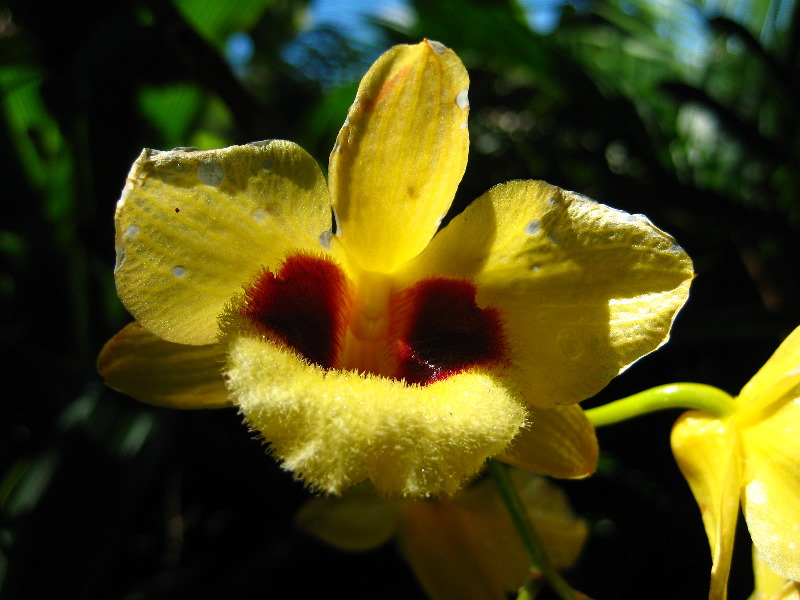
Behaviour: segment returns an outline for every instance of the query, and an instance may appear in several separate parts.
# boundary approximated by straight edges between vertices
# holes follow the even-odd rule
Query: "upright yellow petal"
[[[800,326],[786,338],[772,356],[748,383],[743,388],[737,400],[740,421],[750,421],[763,417],[762,411],[769,411],[771,407],[785,402],[787,397],[800,395]]]
[[[695,410],[682,415],[674,426],[671,437],[672,449],[680,470],[687,481],[699,506],[712,554],[712,566],[710,600],[724,600],[727,596],[727,582],[729,577],[735,530],[739,507],[741,472],[741,448],[735,429],[728,421],[718,420]]]
[[[225,305],[262,266],[275,266],[289,249],[318,251],[329,241],[330,213],[328,194],[319,166],[302,148],[289,142],[271,141],[211,151],[175,150],[166,153],[145,149],[132,168],[115,214],[117,259],[115,274],[119,297],[134,317],[148,329],[168,341],[189,344],[206,344],[216,340],[217,320]]]
[[[531,408],[531,422],[514,440],[508,450],[496,458],[511,465],[543,475],[561,478],[577,478],[589,476],[596,470],[599,451],[594,428],[578,404],[547,409]]]
[[[673,319],[687,298],[693,273],[691,260],[671,237],[654,226],[643,216],[627,214],[539,181],[514,181],[494,187],[470,205],[433,239],[429,247],[402,272],[400,277],[412,280],[437,274],[469,278],[477,283],[479,307],[492,306],[502,311],[517,380],[526,382],[525,399],[538,408],[573,403],[589,398],[633,362],[666,342]]]
[[[423,249],[434,234],[451,203],[466,166],[468,149],[468,75],[457,55],[439,43],[427,40],[414,46],[395,46],[379,58],[362,80],[356,99],[340,132],[330,158],[329,183],[340,240],[359,267],[367,271],[390,272]]]
[[[125,327],[104,346],[98,358],[96,367],[108,386],[146,403],[173,408],[192,409],[230,406],[229,394],[222,376],[226,350],[217,344],[203,345],[187,345],[168,342],[156,336],[134,322]]]
[[[743,511],[753,543],[761,557],[771,569],[786,579],[800,581],[800,391],[796,391],[795,396],[759,424],[743,429],[741,433],[745,461],[743,479],[744,490],[742,505]]]

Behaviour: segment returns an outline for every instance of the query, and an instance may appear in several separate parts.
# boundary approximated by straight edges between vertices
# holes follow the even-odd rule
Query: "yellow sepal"
[[[173,408],[190,409],[225,407],[232,404],[221,374],[225,358],[225,350],[219,344],[201,345],[187,345],[168,342],[151,333],[135,322],[128,325],[104,345],[98,358],[97,369],[108,386],[146,403]]]
[[[770,416],[752,427],[742,429],[741,435],[744,457],[742,508],[753,543],[761,557],[771,569],[786,579],[800,581],[800,394],[796,390],[794,398],[784,398],[784,404],[776,409]]]
[[[395,46],[380,57],[363,78],[354,102],[330,156],[329,183],[340,240],[350,257],[363,270],[389,273],[422,250],[434,234],[451,203],[466,166],[468,149],[467,113],[468,109],[467,93],[469,82],[465,68],[456,54],[439,43],[426,40],[416,45]]]
[[[712,567],[709,600],[724,600],[727,596],[727,583],[730,571],[735,531],[739,508],[742,451],[737,432],[728,420],[720,420],[696,411],[691,411],[682,415],[673,427],[671,438],[672,449],[680,470],[687,481],[699,506],[712,554]]]
[[[769,416],[770,412],[794,397],[800,396],[800,326],[789,335],[752,379],[744,386],[737,399],[737,420],[743,425]]]
[[[403,552],[423,587],[433,600],[496,600],[519,588],[530,573],[519,537],[490,480],[485,480],[452,499],[409,503],[403,513],[400,528],[400,541]],[[576,561],[588,533],[587,525],[574,515],[563,492],[544,478],[515,469],[511,474],[526,510],[551,562],[558,568],[566,568]]]
[[[596,470],[599,451],[594,428],[578,405],[571,405],[549,409],[530,408],[531,421],[514,440],[508,450],[496,458],[514,466],[543,475],[561,478],[579,478],[589,476]]]
[[[318,164],[301,147],[289,142],[271,141],[211,151],[174,150],[167,152],[145,150],[133,166],[117,207],[115,219],[117,259],[115,273],[118,295],[135,319],[161,338],[177,343],[206,344],[216,341],[218,317],[231,297],[263,267],[277,266],[288,251],[319,251],[328,243],[331,223],[327,188]]]
[[[686,300],[693,275],[692,262],[674,240],[641,215],[631,215],[539,181],[514,181],[493,187],[441,230],[422,254],[398,275],[409,282],[436,274],[473,279],[478,286],[477,304],[501,309],[505,321],[514,372],[508,376],[527,384],[521,389],[526,400],[534,406],[543,407],[575,403],[592,396],[629,365],[666,342],[673,319]]]

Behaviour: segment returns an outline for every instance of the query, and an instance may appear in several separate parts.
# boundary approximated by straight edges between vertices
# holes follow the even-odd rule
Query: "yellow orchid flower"
[[[495,600],[519,589],[531,574],[520,539],[491,479],[484,479],[453,496],[432,500],[403,500],[378,496],[367,486],[358,486],[338,498],[316,497],[304,503],[295,518],[299,526],[329,544],[345,550],[362,551],[377,547],[394,538],[421,585],[432,600]],[[514,468],[510,475],[551,563],[559,569],[570,568],[578,558],[588,534],[588,525],[574,514],[563,491],[543,477]]]
[[[335,494],[368,478],[380,492],[426,495],[454,492],[492,456],[560,478],[591,474],[598,456],[594,431],[576,403],[592,395],[634,361],[665,343],[673,318],[686,299],[692,274],[691,261],[673,239],[640,215],[630,215],[539,181],[514,181],[492,188],[437,233],[467,164],[468,76],[456,53],[428,39],[420,44],[394,47],[379,58],[365,76],[331,154],[327,184],[317,163],[300,146],[280,140],[216,150],[144,151],[133,166],[116,211],[116,284],[120,298],[136,320],[105,345],[97,364],[108,385],[146,402],[187,409],[235,405],[281,463],[313,488]]]
[[[740,504],[756,550],[767,566],[784,580],[800,581],[800,328],[796,328],[735,399],[731,413],[721,417],[698,411],[686,412],[675,424],[671,438],[674,455],[699,505],[712,553],[711,600],[726,598],[735,528]]]

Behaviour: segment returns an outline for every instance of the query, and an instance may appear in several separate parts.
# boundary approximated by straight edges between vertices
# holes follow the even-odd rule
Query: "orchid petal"
[[[207,408],[217,408],[232,405],[221,372],[225,358],[225,350],[217,344],[199,346],[178,344],[162,340],[142,327],[139,323],[131,323],[105,344],[98,358],[97,368],[108,386],[146,403],[174,408],[190,409]]]
[[[742,429],[742,444],[746,460],[744,466],[742,508],[753,543],[761,557],[771,569],[786,579],[800,581],[800,392],[796,391],[794,397],[766,419],[756,425]]]
[[[514,370],[513,379],[528,382],[522,393],[533,406],[544,407],[578,402],[593,395],[632,363],[666,342],[673,319],[687,298],[693,273],[690,259],[671,237],[654,226],[643,216],[628,214],[538,181],[514,181],[494,187],[470,205],[433,239],[429,247],[401,273],[410,280],[437,274],[474,279],[477,285],[479,306],[493,306],[503,311]]]
[[[511,465],[543,475],[561,478],[581,478],[592,474],[596,470],[599,450],[594,428],[578,404],[548,409],[530,408],[531,424],[522,430],[505,452],[497,458]]]
[[[115,214],[117,259],[115,277],[119,296],[132,315],[154,334],[172,342],[203,345],[216,341],[217,319],[229,299],[264,266],[268,268],[281,261],[288,250],[320,250],[321,236],[331,225],[326,185],[318,164],[298,145],[275,140],[213,151],[175,150],[168,152],[145,150],[133,166]]]
[[[769,410],[771,406],[780,406],[788,397],[800,395],[800,326],[786,338],[775,352],[757,373],[743,388],[737,400],[740,420],[755,420],[761,417],[761,412]]]
[[[729,577],[735,530],[739,506],[741,470],[741,449],[735,430],[728,421],[718,420],[695,410],[682,415],[673,427],[671,439],[673,453],[684,477],[687,481],[699,506],[712,554],[711,586],[709,600],[724,600],[727,596],[727,582]]]
[[[484,480],[453,499],[408,503],[400,529],[401,548],[420,582],[433,600],[448,600],[455,598],[470,600],[493,600],[506,597],[508,592],[516,591],[524,582],[529,573],[524,551],[516,531],[490,480]],[[562,491],[543,478],[515,469],[512,477],[537,533],[542,540],[550,561],[559,568],[566,568],[576,560],[588,533],[586,525],[573,514]]]
[[[788,580],[771,569],[767,564],[759,555],[754,546],[753,551],[753,567],[755,579],[755,588],[748,600],[800,600],[800,582]]]
[[[227,340],[229,351],[226,375],[229,386],[250,426],[261,433],[285,468],[303,478],[311,487],[335,494],[369,477],[380,493],[403,493],[414,496],[452,493],[480,469],[486,459],[503,451],[524,424],[527,413],[514,396],[488,372],[469,371],[423,386],[354,371],[326,370],[310,363],[293,351],[260,335],[233,331]]]
[[[463,65],[455,53],[438,43],[427,40],[417,45],[396,46],[381,56],[365,75],[330,157],[329,183],[338,230],[337,235],[351,259],[367,270],[389,273],[425,248],[449,207],[465,170],[469,143],[466,125],[468,77]]]
[[[315,497],[303,504],[295,516],[295,522],[299,527],[331,545],[349,551],[363,551],[373,549],[387,542],[397,531],[401,503],[401,499],[378,496],[369,484],[356,485],[340,497]]]

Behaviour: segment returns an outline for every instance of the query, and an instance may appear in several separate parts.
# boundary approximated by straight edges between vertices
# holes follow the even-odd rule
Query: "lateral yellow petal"
[[[468,149],[468,74],[457,55],[439,43],[427,40],[417,45],[395,46],[379,58],[362,80],[355,100],[330,156],[329,183],[340,240],[352,259],[364,270],[388,273],[421,251],[434,234],[451,203],[466,166]]]
[[[574,403],[592,396],[632,363],[666,342],[673,319],[687,298],[693,273],[691,260],[671,237],[651,224],[644,216],[625,213],[540,181],[515,181],[493,187],[448,224],[400,275],[413,280],[436,274],[469,278],[476,282],[478,305],[498,307],[503,313],[516,379],[529,383],[523,394],[532,405],[542,407]]]
[[[594,428],[578,404],[548,409],[531,408],[531,424],[524,428],[514,440],[508,450],[496,458],[517,467],[543,475],[561,478],[581,478],[592,474],[596,470],[599,451]]]
[[[320,235],[331,226],[328,193],[319,166],[302,148],[289,142],[271,141],[211,151],[174,150],[167,153],[145,149],[130,171],[115,217],[117,257],[115,273],[118,294],[132,315],[148,329],[168,341],[190,344],[207,344],[216,340],[217,318],[228,301],[263,266],[270,267],[282,260],[289,249],[320,251]]]
[[[753,567],[755,579],[755,588],[748,600],[800,600],[800,582],[788,580],[784,577],[774,572],[760,557],[754,546],[753,553]]]
[[[724,600],[727,596],[727,583],[730,571],[735,529],[738,516],[740,492],[742,450],[734,427],[726,420],[715,419],[697,411],[689,411],[680,417],[673,428],[671,438],[672,450],[682,474],[687,481],[699,506],[712,554],[712,567],[709,600]]]
[[[315,497],[303,504],[295,516],[295,522],[299,527],[331,545],[348,551],[361,551],[373,549],[388,541],[397,531],[402,499],[378,496],[369,484],[356,485],[340,497]]]
[[[800,392],[795,392],[795,396],[766,419],[755,426],[743,429],[741,435],[744,454],[746,458],[744,472],[743,512],[754,544],[759,554],[771,569],[786,579],[800,581]]]
[[[197,346],[171,343],[159,338],[135,322],[128,325],[105,344],[98,358],[97,369],[108,386],[143,402],[160,406],[185,409],[216,408],[230,406],[229,393],[221,376],[225,358],[225,350],[218,344]]]
[[[521,542],[490,480],[483,480],[453,499],[409,503],[404,510],[400,528],[400,546],[421,584],[433,600],[497,600],[518,589],[530,575]],[[542,477],[515,470],[510,473],[526,509],[551,561],[559,568],[567,568],[577,559],[588,532],[586,524],[574,516],[562,491]]]
[[[743,421],[757,419],[772,408],[785,402],[787,397],[800,395],[800,327],[798,327],[784,340],[776,351],[750,381],[745,385],[737,399],[737,418]]]
[[[249,425],[260,433],[286,469],[291,470],[314,488],[336,494],[369,477],[378,492],[419,496],[453,493],[481,468],[486,458],[502,452],[524,424],[527,413],[513,395],[489,373],[466,372],[423,387],[354,371],[324,370],[278,344],[247,333],[231,333],[226,374],[229,387]]]

